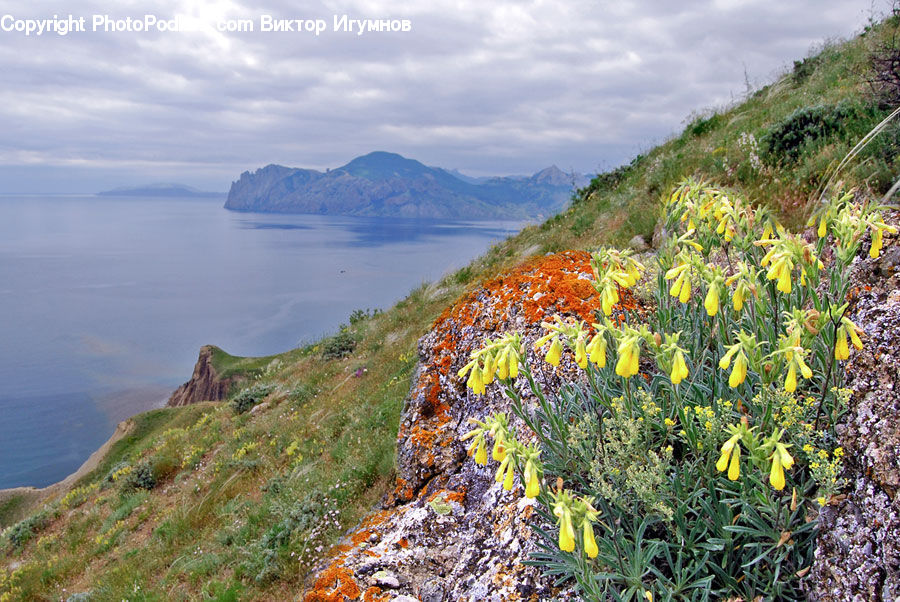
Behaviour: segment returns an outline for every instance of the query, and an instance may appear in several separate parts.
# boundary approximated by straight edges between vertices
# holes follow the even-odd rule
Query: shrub
[[[707,117],[699,116],[687,126],[686,131],[693,137],[700,137],[720,127],[723,122],[723,118],[719,113],[715,113]]]
[[[815,105],[798,109],[771,127],[763,137],[762,142],[764,153],[763,158],[770,164],[796,160],[807,146],[817,141],[829,138],[844,131],[846,121],[855,115],[854,107],[848,103],[844,102],[835,105]]]
[[[370,309],[356,309],[349,315],[349,322],[352,327],[360,323],[368,320],[376,316],[381,312],[377,309],[372,310]]]
[[[529,358],[522,336],[514,332],[486,341],[461,371],[474,393],[482,395],[495,380],[511,402],[512,412],[484,416],[465,437],[476,464],[488,464],[488,438],[492,438],[497,481],[512,491],[517,475],[537,511],[533,528],[542,542],[531,561],[560,583],[570,580],[583,598],[593,600],[803,599],[800,581],[813,562],[818,512],[840,491],[843,454],[834,431],[849,398],[838,363],[849,359],[849,345],[861,348],[860,329],[847,317],[848,269],[867,233],[871,235],[870,256],[878,257],[883,231],[897,231],[884,224],[880,207],[853,202],[854,194],[836,196],[817,218],[818,242],[776,228],[768,212],[745,204],[737,194],[688,180],[670,196],[664,226],[675,234],[659,253],[652,307],[621,308],[623,289],[634,288],[646,270],[626,251],[602,249],[593,255],[594,287],[600,292],[601,310],[594,326],[558,316],[541,324],[546,333],[531,345],[533,350],[548,349],[543,359]],[[565,361],[583,370],[581,382],[546,391],[534,377],[533,363],[542,361],[541,373]]]
[[[49,524],[50,518],[47,512],[43,510],[21,521],[12,526],[7,533],[7,539],[12,546],[18,548],[22,547],[39,531]]]
[[[149,462],[144,462],[134,467],[132,471],[127,474],[123,480],[123,487],[127,490],[142,489],[147,490],[151,490],[155,488],[157,484],[157,480],[152,467]]]
[[[356,347],[357,341],[354,335],[346,325],[341,325],[339,332],[335,335],[326,339],[323,343],[322,357],[325,359],[341,359],[350,355]]]
[[[274,385],[268,384],[257,384],[250,387],[243,389],[231,399],[231,404],[236,414],[242,414],[246,412],[261,401],[275,389]]]
[[[795,60],[793,63],[793,70],[791,76],[792,81],[795,86],[802,85],[815,71],[821,60],[817,55],[813,57],[807,57],[800,61]]]

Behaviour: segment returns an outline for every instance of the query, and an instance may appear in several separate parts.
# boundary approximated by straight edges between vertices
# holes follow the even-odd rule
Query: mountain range
[[[473,219],[534,218],[555,214],[569,202],[573,188],[585,185],[588,179],[578,174],[566,174],[554,165],[529,176],[472,178],[453,171],[429,166],[394,153],[377,151],[354,159],[342,167],[325,171],[269,165],[252,172],[246,171],[231,186],[225,207],[237,211],[418,218]]]

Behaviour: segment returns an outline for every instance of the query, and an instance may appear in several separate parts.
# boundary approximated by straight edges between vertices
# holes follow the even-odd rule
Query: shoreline
[[[43,500],[69,487],[79,479],[95,469],[105,457],[113,445],[131,432],[135,424],[131,417],[118,423],[114,432],[107,440],[84,461],[78,469],[60,481],[41,488],[30,486],[22,486],[4,489],[0,489],[0,503],[17,495],[25,495],[33,498],[32,503]]]
[[[87,459],[73,472],[57,482],[41,487],[25,485],[7,488],[0,488],[0,503],[16,495],[23,494],[37,496],[43,499],[55,493],[60,489],[66,488],[98,466],[113,445],[130,432],[134,425],[133,417],[142,413],[166,407],[170,392],[167,396],[156,399],[150,407],[136,412],[130,412],[119,420],[114,431],[110,437],[89,455]],[[110,395],[100,401],[120,400],[124,393],[134,392],[130,390]],[[153,390],[162,390],[162,388],[154,387]]]

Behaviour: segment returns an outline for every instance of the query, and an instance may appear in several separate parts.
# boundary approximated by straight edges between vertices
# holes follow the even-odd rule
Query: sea
[[[76,470],[113,432],[118,422],[138,412],[162,406],[173,389],[190,377],[200,346],[212,343],[237,356],[263,356],[290,350],[336,331],[355,309],[386,309],[421,284],[436,281],[521,229],[523,222],[476,222],[299,215],[237,213],[223,209],[224,199],[57,196],[0,196],[0,488],[52,485]]]

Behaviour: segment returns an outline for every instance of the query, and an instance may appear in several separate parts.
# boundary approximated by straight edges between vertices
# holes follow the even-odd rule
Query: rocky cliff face
[[[810,579],[810,599],[822,602],[900,599],[900,442],[900,247],[891,244],[886,234],[884,255],[877,259],[865,258],[857,262],[852,273],[854,310],[851,319],[865,331],[865,348],[851,357],[847,370],[847,386],[854,391],[840,432],[840,444],[845,448],[849,487],[845,495],[831,501],[821,512],[820,535]],[[888,221],[896,224],[899,216],[895,213]]]
[[[398,472],[394,490],[381,509],[364,521],[311,580],[304,599],[308,602],[343,599],[448,601],[453,600],[543,600],[566,593],[558,591],[533,568],[523,563],[537,547],[536,537],[528,525],[535,518],[531,500],[504,490],[494,479],[494,469],[466,461],[465,449],[458,439],[469,430],[468,417],[481,418],[495,411],[509,411],[508,401],[494,388],[484,395],[471,395],[457,375],[472,350],[481,346],[485,337],[512,330],[523,333],[528,351],[541,333],[540,322],[558,312],[590,321],[600,302],[590,282],[589,254],[581,252],[568,252],[536,259],[468,294],[443,314],[419,344],[419,366],[401,420],[398,442]],[[554,388],[583,374],[565,359],[557,371],[538,372],[535,377],[542,385]],[[520,391],[527,400],[533,400],[524,382]]]
[[[201,348],[191,379],[180,386],[170,397],[166,405],[170,407],[183,406],[204,401],[218,401],[226,398],[231,388],[238,380],[233,378],[223,379],[217,374],[212,362],[212,357],[215,347],[208,345]]]
[[[468,219],[503,218],[523,218],[553,214],[563,208],[571,195],[573,184],[582,185],[586,182],[582,176],[568,176],[556,167],[547,168],[531,177],[492,178],[482,181],[460,178],[445,170],[426,166],[419,162],[391,153],[375,152],[356,159],[341,167],[327,172],[270,165],[253,173],[245,172],[232,185],[225,207],[232,210],[247,211],[417,218]]]

